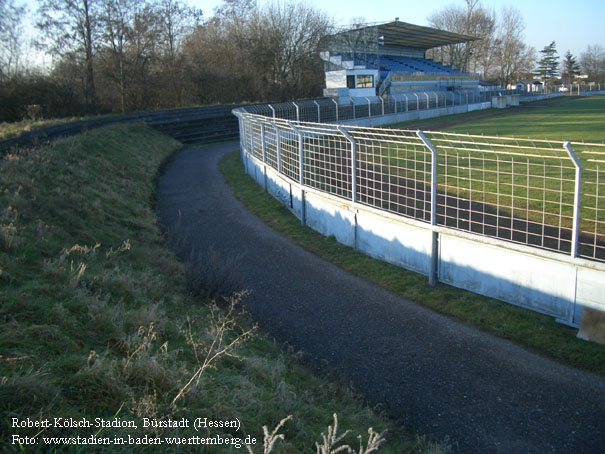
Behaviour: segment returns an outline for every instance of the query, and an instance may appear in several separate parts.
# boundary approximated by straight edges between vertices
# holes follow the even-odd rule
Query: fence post
[[[414,93],[414,94],[416,98],[417,103],[416,108],[416,110],[420,110],[419,107],[419,98],[417,93]]]
[[[240,152],[243,144],[242,139],[241,133],[242,129],[242,119],[238,113],[234,112],[232,112],[236,117],[238,121],[238,130],[239,134],[238,134],[240,145]]]
[[[301,188],[301,224],[306,225],[306,207],[304,185],[304,151],[303,132],[290,122],[287,123],[298,136],[299,142],[299,181]]]
[[[438,258],[438,234],[434,227],[437,225],[437,151],[430,141],[426,137],[421,130],[417,130],[417,134],[424,144],[431,151],[431,202],[430,223],[432,227],[432,234],[430,251],[431,261],[429,272],[429,285],[435,286],[437,282]]]
[[[338,114],[339,113],[338,110],[338,103],[333,97],[332,100],[333,101],[335,105],[336,121],[337,122],[339,121]]]
[[[300,122],[300,119],[299,106],[294,102],[291,103],[295,106],[296,112],[296,121],[299,122]]]
[[[273,126],[275,130],[276,136],[276,151],[277,167],[278,173],[282,173],[281,147],[281,143],[280,130],[277,126],[277,125],[273,120],[271,123]]]
[[[261,146],[263,162],[264,189],[267,191],[267,168],[266,161],[267,163],[266,155],[266,151],[265,128],[265,124],[261,122],[260,128],[261,126]]]
[[[321,123],[320,107],[319,103],[315,100],[313,101],[317,107],[318,119],[318,123]]]
[[[405,108],[405,112],[408,112],[409,110],[408,102],[409,104],[408,96],[405,94],[404,93],[405,99],[405,103],[406,101]]]
[[[368,117],[371,117],[372,116],[371,111],[371,102],[368,97],[365,97],[365,98],[368,102]]]
[[[570,142],[566,141],[563,146],[574,163],[575,169],[575,184],[574,193],[573,216],[573,222],[571,244],[571,257],[577,257],[578,253],[579,229],[579,221],[581,202],[580,204],[581,194],[581,187],[582,167],[580,162],[571,146]]]
[[[343,126],[340,125],[336,127],[351,144],[351,170],[352,192],[352,202],[355,203],[357,202],[357,192],[356,173],[357,168],[356,164],[357,158],[356,147],[356,143],[353,137],[350,136],[350,135]]]
[[[274,119],[276,118],[276,114],[275,110],[271,104],[268,104],[268,107],[271,109],[273,118]]]
[[[380,101],[381,99],[382,109],[382,116],[386,115],[385,114],[384,100],[381,96]]]
[[[265,133],[265,127],[264,123],[260,123],[261,137],[261,147],[263,163],[266,163],[266,152]]]
[[[355,107],[356,105],[352,98],[351,98],[350,102],[352,103],[353,109],[353,119],[356,119],[356,107]]]
[[[436,108],[439,108],[438,100],[438,96],[437,92],[435,92],[436,100]]]

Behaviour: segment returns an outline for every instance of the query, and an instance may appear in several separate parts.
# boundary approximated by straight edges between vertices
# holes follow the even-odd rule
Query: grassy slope
[[[455,317],[481,329],[511,340],[529,349],[569,365],[605,375],[605,346],[581,341],[575,337],[577,331],[555,322],[553,318],[442,284],[434,288],[429,286],[425,277],[368,257],[329,238],[324,237],[305,227],[278,202],[266,193],[249,177],[245,174],[238,154],[234,153],[225,158],[222,164],[222,170],[238,198],[253,212],[270,226],[308,250],[361,278],[367,279],[395,292],[404,297],[444,314]],[[474,113],[472,117],[477,118],[478,114]]]
[[[11,418],[96,417],[135,419],[145,416],[154,417],[240,419],[243,428],[235,436],[262,438],[262,425],[272,428],[286,415],[294,416],[284,427],[285,441],[277,443],[275,453],[308,452],[332,421],[332,413],[338,412],[340,427],[354,430],[347,440],[355,447],[357,433],[367,438],[367,427],[389,431],[388,442],[379,452],[420,452],[404,441],[408,437],[397,426],[374,414],[342,383],[315,376],[259,333],[237,348],[238,358],[226,356],[203,374],[199,383],[172,409],[169,404],[197,370],[214,334],[211,317],[226,318],[224,309],[218,313],[206,299],[187,290],[183,269],[166,247],[152,208],[153,180],[162,162],[181,145],[140,125],[107,127],[55,143],[51,148],[5,157],[0,174],[0,325],[0,443],[6,453],[20,450],[9,442],[14,434],[35,436],[38,430],[11,428]],[[49,428],[37,436],[87,436],[90,430]],[[150,429],[104,429],[99,435],[155,435]],[[170,448],[124,447],[119,452],[171,452]],[[246,321],[235,323],[225,335],[228,342],[246,327]],[[222,446],[207,448],[206,453],[242,452]],[[60,448],[56,452],[91,452],[91,447]],[[229,429],[217,429],[201,435],[229,434]],[[199,448],[180,446],[180,452],[199,452]],[[181,429],[179,436],[189,436],[193,432]],[[163,435],[175,435],[174,429],[165,429]]]

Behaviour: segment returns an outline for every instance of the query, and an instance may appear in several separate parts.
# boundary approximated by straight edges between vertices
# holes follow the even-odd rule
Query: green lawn
[[[469,134],[526,138],[564,141],[581,142],[605,143],[605,96],[592,96],[583,98],[571,97],[557,98],[525,104],[515,108],[500,110],[492,109],[442,117],[432,119],[394,124],[389,126],[393,128],[431,130],[429,131],[444,131]]]

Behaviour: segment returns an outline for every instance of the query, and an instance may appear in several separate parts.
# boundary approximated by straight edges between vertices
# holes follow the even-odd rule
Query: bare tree
[[[188,6],[179,0],[158,0],[153,6],[154,11],[157,18],[157,28],[159,44],[159,53],[160,71],[162,76],[163,84],[167,89],[164,103],[175,107],[184,105],[184,95],[185,63],[183,57],[183,45],[187,36],[191,34],[200,23],[202,16],[202,11]]]
[[[21,40],[20,38],[22,31],[22,23],[25,12],[25,8],[15,6],[14,0],[0,0],[0,81],[4,78],[12,76],[18,72],[20,67]]]
[[[580,64],[583,70],[589,77],[590,81],[595,82],[605,82],[605,48],[598,44],[588,46],[585,52],[580,55]]]
[[[327,34],[331,21],[322,13],[302,3],[288,3],[284,4],[274,3],[256,11],[252,16],[247,33],[247,39],[251,46],[250,56],[255,68],[257,88],[265,99],[273,97],[284,99],[299,93],[301,88],[305,91],[311,88],[305,85],[313,74],[321,74],[321,63],[318,57],[318,47],[320,39]],[[322,80],[318,79],[316,83],[320,84]]]
[[[495,61],[497,68],[497,79],[501,86],[506,87],[511,83],[519,79],[520,75],[531,72],[535,59],[535,50],[524,43],[523,39],[524,23],[521,14],[517,9],[511,8],[502,8],[501,20],[498,33],[497,44],[495,47]]]
[[[478,70],[484,73],[488,73],[490,62],[490,50],[493,44],[496,20],[493,13],[489,12],[481,6],[478,0],[465,0],[465,7],[454,5],[449,5],[442,10],[434,13],[428,18],[429,23],[436,28],[479,38],[479,40],[445,46],[437,51],[432,52],[433,58],[438,55],[444,63],[450,65],[463,71]]]
[[[88,111],[94,110],[96,106],[96,95],[93,58],[96,50],[98,35],[98,0],[42,0],[38,11],[39,17],[37,26],[42,34],[41,45],[49,50],[57,59],[70,58],[82,61],[84,68],[84,97],[86,101],[86,106]]]
[[[213,102],[217,96],[221,101],[264,100],[283,100],[295,97],[316,96],[323,80],[322,64],[318,56],[319,40],[328,33],[331,22],[324,14],[302,3],[270,4],[260,8],[251,0],[229,0],[215,10],[215,16],[198,28],[185,45],[185,55],[191,68],[192,85],[202,99]]]
[[[103,0],[101,15],[103,46],[100,54],[103,61],[103,72],[118,85],[120,97],[120,108],[122,112],[126,112],[127,72],[127,49],[132,33],[135,15],[140,11],[143,3],[139,0]]]

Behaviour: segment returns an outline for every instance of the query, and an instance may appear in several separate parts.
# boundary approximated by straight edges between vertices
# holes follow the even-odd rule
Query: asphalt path
[[[237,201],[218,169],[218,162],[226,153],[238,149],[238,144],[223,144],[199,149],[188,149],[172,157],[159,177],[157,193],[158,214],[163,227],[174,239],[178,253],[185,261],[193,256],[202,270],[210,260],[217,269],[229,270],[232,285],[252,291],[245,301],[246,308],[261,328],[279,340],[307,353],[314,361],[347,378],[370,404],[383,403],[390,415],[401,420],[409,429],[441,439],[447,437],[457,450],[464,453],[605,453],[605,379],[564,366],[529,352],[511,343],[430,311],[363,280],[354,277],[304,250],[270,229]]]

